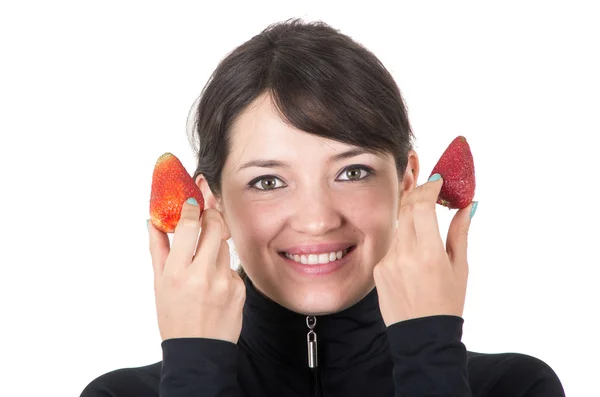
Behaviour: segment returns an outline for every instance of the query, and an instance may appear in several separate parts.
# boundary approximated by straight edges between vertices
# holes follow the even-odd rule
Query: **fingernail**
[[[431,182],[439,180],[441,177],[442,176],[438,173],[431,175],[429,179],[428,178],[428,182]]]
[[[477,210],[478,202],[478,201],[474,201],[472,205],[472,207],[470,213],[470,218],[471,220]]]
[[[197,200],[195,198],[191,197],[189,198],[188,198],[186,202],[189,204],[197,206],[198,204]]]
[[[146,219],[147,232],[148,230],[149,232],[149,226],[150,228],[149,223],[150,219]]]

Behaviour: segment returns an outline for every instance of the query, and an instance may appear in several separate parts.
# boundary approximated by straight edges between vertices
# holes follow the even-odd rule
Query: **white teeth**
[[[287,253],[285,255],[286,257],[295,261],[299,263],[311,265],[324,264],[338,260],[342,258],[347,252],[347,250],[343,250],[345,251],[340,251],[320,254],[298,255],[299,254],[294,255]]]

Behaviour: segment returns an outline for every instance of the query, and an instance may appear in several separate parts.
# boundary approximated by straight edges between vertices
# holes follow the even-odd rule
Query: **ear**
[[[400,199],[401,201],[416,187],[420,169],[419,163],[419,159],[417,154],[415,150],[410,150],[408,154],[408,160],[406,169],[401,181],[400,182]]]
[[[211,190],[209,185],[207,181],[204,176],[201,174],[196,177],[195,183],[200,189],[204,199],[204,204],[205,208],[209,208],[219,210],[221,210],[220,206],[220,202]]]

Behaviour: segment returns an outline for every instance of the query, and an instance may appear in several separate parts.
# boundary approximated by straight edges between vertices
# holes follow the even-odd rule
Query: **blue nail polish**
[[[189,198],[188,198],[186,202],[189,204],[191,204],[197,206],[198,204],[197,200],[195,198],[191,197]]]
[[[441,179],[441,175],[438,173],[432,175],[431,176],[428,180],[428,182],[431,182],[436,181],[440,179]]]
[[[478,201],[474,201],[472,205],[472,207],[470,213],[470,217],[471,219],[474,215],[477,209],[478,203]]]

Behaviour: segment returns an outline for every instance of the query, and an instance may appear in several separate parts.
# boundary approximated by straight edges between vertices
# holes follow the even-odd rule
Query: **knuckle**
[[[433,205],[429,202],[423,201],[419,201],[414,204],[413,212],[419,214],[423,214],[429,212],[430,212],[433,207]]]
[[[180,274],[176,273],[172,273],[165,276],[164,277],[164,283],[170,288],[174,289],[178,289],[182,288],[183,285],[185,285],[186,281]]]
[[[212,289],[219,293],[226,292],[230,289],[230,281],[225,277],[223,277],[219,275],[215,275],[215,276],[211,282]]]
[[[246,297],[246,289],[244,284],[242,280],[235,280],[234,285],[234,296],[237,301],[244,301]]]
[[[219,248],[221,254],[224,255],[228,255],[230,250],[230,248],[229,243],[225,240],[221,240],[221,242]]]
[[[379,264],[375,266],[373,270],[373,275],[376,280],[377,280],[381,279],[382,275],[382,268],[381,264]]]
[[[187,280],[187,284],[194,289],[203,289],[205,288],[207,283],[206,278],[202,275],[197,273],[191,272]]]
[[[390,277],[389,276],[389,270],[385,263],[381,262],[374,267],[373,271],[373,275],[375,279],[381,281],[385,280]]]
[[[200,224],[199,219],[196,217],[191,217],[193,218],[188,217],[184,217],[182,216],[179,223],[179,225],[180,223],[183,227],[195,229],[193,228],[199,228]]]
[[[468,236],[469,234],[469,228],[467,227],[463,227],[459,230],[461,230],[461,232],[464,236]]]
[[[182,205],[181,212],[181,218],[191,219],[196,218],[196,220],[199,216],[199,212],[200,210],[198,206],[192,205],[186,202]]]
[[[427,183],[427,184],[423,186],[422,196],[424,200],[430,201],[435,196],[436,200],[440,190],[443,183],[443,179],[441,179],[437,181],[434,181],[434,183]]]
[[[470,267],[468,261],[465,260],[463,264],[461,264],[460,268],[464,275],[468,276],[470,271]]]
[[[414,203],[412,202],[408,202],[403,205],[402,206],[400,210],[400,215],[403,216],[408,216],[413,213],[414,209]]]
[[[436,272],[439,268],[440,258],[438,254],[430,250],[427,250],[422,253],[421,258],[420,265],[423,269],[429,273]]]
[[[230,280],[225,277],[216,277],[212,282],[212,292],[220,299],[224,299],[232,295],[232,292],[235,291],[232,284]]]
[[[219,228],[222,226],[221,216],[219,212],[213,209],[208,209],[203,212],[202,218],[202,224],[203,228],[208,228],[212,229]]]
[[[407,263],[409,264],[413,262],[413,256],[408,250],[404,250],[402,249],[397,252],[396,256],[398,259],[398,263],[406,264]]]

